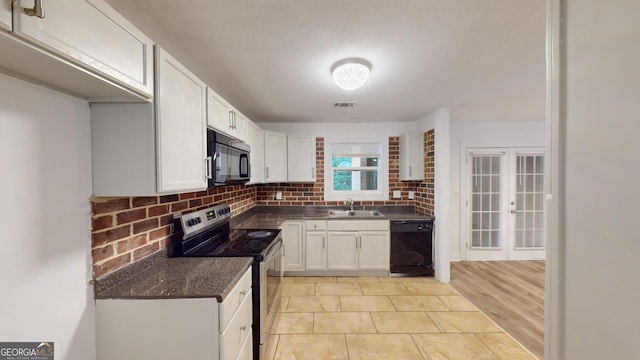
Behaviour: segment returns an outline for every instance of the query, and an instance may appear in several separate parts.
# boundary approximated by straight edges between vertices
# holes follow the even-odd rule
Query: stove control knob
[[[202,222],[202,221],[200,217],[197,217],[195,220],[197,225],[198,224]]]

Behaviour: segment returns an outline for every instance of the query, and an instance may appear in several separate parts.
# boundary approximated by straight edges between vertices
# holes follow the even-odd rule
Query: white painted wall
[[[565,0],[565,72],[559,76],[565,90],[559,101],[565,112],[560,112],[559,129],[560,148],[558,186],[554,191],[558,207],[557,227],[560,252],[556,254],[558,267],[553,267],[551,291],[558,293],[559,303],[551,312],[559,314],[557,336],[552,341],[559,349],[551,359],[640,359],[640,347],[636,344],[640,336],[640,237],[637,225],[640,212],[640,168],[638,164],[640,124],[640,42],[639,1],[617,0],[603,2],[599,0]]]
[[[0,74],[0,228],[2,232],[2,250],[0,254],[0,320],[0,341],[53,341],[55,345],[55,358],[69,360],[90,360],[95,358],[95,336],[93,290],[88,284],[90,277],[90,232],[91,160],[89,109],[87,102],[53,92]]]
[[[450,249],[447,241],[450,237],[450,204],[448,195],[450,192],[450,144],[451,130],[450,113],[449,109],[440,109],[426,116],[425,121],[417,121],[417,127],[424,126],[423,130],[429,130],[432,124],[435,129],[435,139],[434,150],[435,154],[434,167],[435,176],[434,183],[435,233],[435,241],[434,262],[435,278],[440,281],[449,283],[450,279]]]
[[[461,189],[460,185],[461,167],[460,157],[462,148],[466,146],[545,146],[545,123],[543,118],[541,121],[514,122],[502,121],[451,121],[450,147],[450,222],[449,226],[450,254],[451,260],[461,260],[461,245],[460,222],[464,217],[460,204]]]
[[[282,133],[300,135],[311,135],[321,137],[331,137],[332,139],[345,138],[357,138],[358,140],[377,139],[381,136],[396,136],[415,131],[415,122],[391,122],[369,123],[341,123],[337,122],[317,123],[285,123],[265,122],[256,124],[263,129]]]

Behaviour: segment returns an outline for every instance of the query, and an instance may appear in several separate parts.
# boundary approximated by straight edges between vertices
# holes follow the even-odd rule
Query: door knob
[[[515,209],[513,209],[509,211],[511,212],[509,213],[513,214],[517,213],[517,210]]]

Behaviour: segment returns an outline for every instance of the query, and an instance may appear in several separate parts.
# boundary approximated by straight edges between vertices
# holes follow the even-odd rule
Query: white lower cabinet
[[[328,231],[327,269],[332,270],[358,270],[358,237],[357,232],[344,232]]]
[[[304,251],[304,221],[285,221],[281,226],[284,249],[284,271],[300,271],[305,270],[304,259],[305,252]]]
[[[385,220],[344,221],[339,220],[327,222],[328,231],[327,270],[389,270],[390,242],[389,222]]]
[[[390,232],[386,231],[362,231],[358,233],[360,237],[359,252],[359,269],[380,269],[389,270],[390,266]]]
[[[252,359],[252,316],[251,269],[250,268],[221,305],[213,298],[173,299],[100,299],[96,301],[96,360],[171,360],[178,359],[245,360]],[[233,309],[232,305],[224,306],[227,301],[235,304],[240,300],[237,308]],[[224,311],[232,309],[233,314],[225,316]],[[225,317],[230,319],[223,327]]]
[[[306,221],[305,224],[306,231],[305,236],[305,270],[327,270],[327,244],[326,221],[323,220],[319,221],[316,220],[312,221]]]

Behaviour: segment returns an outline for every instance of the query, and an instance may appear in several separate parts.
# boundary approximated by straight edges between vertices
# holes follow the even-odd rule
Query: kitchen
[[[2,259],[3,267],[3,288],[8,296],[3,297],[2,304],[4,318],[9,320],[10,328],[3,327],[2,339],[22,339],[29,341],[52,340],[65,349],[64,358],[75,359],[94,358],[94,318],[93,289],[86,283],[92,279],[90,254],[91,210],[87,200],[92,196],[91,161],[90,112],[87,101],[65,95],[2,75],[1,88],[2,97],[3,147],[2,166],[3,170],[2,223],[12,241],[6,240]],[[436,154],[448,154],[449,143],[442,144],[442,151],[438,151],[438,134],[446,134],[447,126],[439,133],[437,123],[447,123],[438,117],[447,111],[440,111],[424,121],[436,124]],[[599,340],[593,342],[605,348],[618,334],[612,330],[609,335],[598,331]],[[585,330],[569,318],[567,333],[583,334]],[[621,256],[634,253],[632,245],[622,245],[619,249]],[[444,175],[448,169],[438,172],[438,161],[449,163],[449,158],[436,158],[436,176]],[[620,294],[633,293],[613,283],[609,285]],[[573,337],[565,340],[570,351],[576,352],[575,341]],[[603,272],[625,280],[627,275],[621,274],[612,269]],[[403,124],[414,131],[423,124]],[[632,14],[633,10],[623,8],[618,15]],[[406,132],[395,130],[386,133],[399,135]],[[576,12],[580,13],[581,5],[572,4]],[[441,217],[445,222],[448,215],[436,216],[440,225]],[[3,60],[8,55],[3,41]],[[582,275],[572,274],[572,280],[581,279]],[[621,309],[627,308],[625,300],[616,300],[622,303]],[[582,249],[582,255],[596,250]],[[627,354],[634,354],[631,349],[623,347]],[[327,137],[319,131],[313,135]],[[234,198],[248,195],[235,193]],[[436,213],[439,207],[436,191]],[[635,143],[629,141],[628,146],[632,149]],[[635,329],[632,324],[622,329]],[[591,25],[604,31],[606,27]],[[380,125],[380,130],[392,125]],[[465,125],[453,123],[452,127]],[[577,300],[571,296],[572,305]],[[352,131],[359,131],[354,124]],[[44,74],[41,83],[48,77]],[[612,51],[618,51],[614,44]]]

